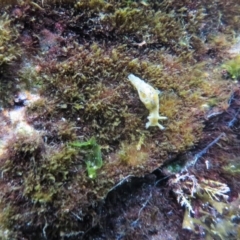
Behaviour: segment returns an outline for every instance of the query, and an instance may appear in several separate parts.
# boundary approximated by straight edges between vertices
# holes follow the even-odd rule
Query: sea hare
[[[136,89],[137,89],[140,99],[144,104],[149,111],[148,121],[146,124],[146,128],[150,127],[151,126],[157,126],[162,130],[165,128],[160,124],[159,124],[158,120],[162,120],[167,119],[167,117],[159,115],[159,99],[158,94],[159,96],[159,91],[155,89],[150,85],[143,80],[139,78],[132,74],[131,73],[128,77],[129,80]]]

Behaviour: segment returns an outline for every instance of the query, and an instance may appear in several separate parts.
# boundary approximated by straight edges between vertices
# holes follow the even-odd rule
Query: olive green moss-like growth
[[[0,66],[11,62],[17,58],[20,53],[16,45],[14,45],[14,41],[15,41],[18,35],[17,31],[16,30],[12,25],[11,27],[11,20],[9,20],[9,16],[7,14],[3,14],[0,18]]]
[[[64,61],[55,61],[47,62],[40,58],[37,63],[41,70],[38,74],[34,74],[32,80],[37,82],[41,79],[41,93],[45,98],[37,101],[27,108],[28,120],[34,124],[42,122],[42,129],[50,131],[51,135],[44,135],[44,139],[52,138],[53,143],[57,143],[56,148],[52,149],[45,146],[47,153],[38,168],[42,177],[30,174],[25,181],[24,196],[41,205],[44,210],[40,220],[41,226],[45,226],[45,219],[51,219],[45,207],[53,204],[61,213],[56,220],[60,223],[54,226],[54,231],[58,232],[85,231],[83,227],[77,227],[78,223],[71,220],[69,214],[58,208],[70,208],[75,213],[82,211],[80,218],[84,217],[85,211],[88,207],[104,197],[109,190],[125,176],[130,175],[141,176],[152,171],[161,165],[168,156],[168,152],[175,153],[186,150],[199,140],[202,129],[202,119],[205,112],[201,109],[201,105],[208,102],[211,97],[222,96],[217,99],[221,103],[227,99],[228,91],[225,87],[228,83],[220,81],[206,81],[207,70],[204,63],[192,65],[183,62],[181,57],[170,58],[169,55],[163,56],[161,51],[153,51],[149,53],[148,58],[138,57],[138,49],[130,49],[125,46],[114,46],[107,48],[97,43],[81,45],[75,43],[74,47],[66,45],[68,59]],[[161,114],[168,117],[165,131],[161,131],[157,128],[145,130],[145,120],[148,115],[147,111],[129,82],[127,77],[130,73],[134,73],[148,82],[157,89],[164,90],[159,99]],[[55,128],[59,125],[58,132],[65,132],[68,125],[61,127],[61,118],[75,123],[73,127],[80,136],[95,136],[102,149],[104,164],[95,171],[90,171],[92,166],[86,166],[86,153],[88,145],[94,145],[90,141],[77,143],[80,147],[74,147],[68,144],[77,140],[71,134],[67,134],[67,138],[58,138],[58,134],[53,134]],[[90,174],[96,174],[95,179],[89,179]],[[212,80],[216,80],[219,75],[212,75]],[[161,64],[157,63],[161,59]],[[14,220],[17,215],[13,215]]]
[[[231,24],[237,31],[238,25],[240,8],[235,0],[221,1],[212,1],[210,5],[208,1],[194,1],[194,4],[191,0],[181,1],[157,1],[153,0],[145,2],[141,1],[109,1],[95,0],[93,1],[79,1],[75,4],[76,12],[76,17],[69,21],[69,24],[86,37],[90,36],[100,38],[99,40],[112,39],[129,44],[134,45],[145,42],[145,44],[155,47],[163,47],[171,49],[174,53],[179,54],[185,53],[193,54],[194,58],[200,58],[207,53],[215,50],[213,45],[207,45],[206,39],[211,35],[216,35],[220,31],[228,34],[230,41],[232,40],[233,36],[228,27],[223,25]],[[81,11],[81,17],[78,17],[79,11]],[[91,18],[91,24],[86,24]],[[216,51],[215,55],[220,54]]]
[[[117,150],[121,141],[138,142],[143,133],[149,141],[158,144],[159,148],[154,150],[154,154],[167,157],[167,152],[185,150],[194,144],[199,138],[203,127],[202,122],[205,112],[201,105],[211,105],[213,96],[216,104],[224,104],[227,100],[230,89],[226,87],[228,82],[219,80],[221,73],[209,73],[204,62],[193,65],[182,62],[185,57],[171,57],[167,54],[163,56],[163,51],[152,51],[148,54],[148,58],[137,57],[139,49],[129,49],[125,46],[115,46],[106,48],[99,44],[95,43],[91,45],[79,45],[75,43],[74,49],[71,45],[66,47],[69,56],[67,60],[60,62],[53,61],[46,64],[44,60],[37,63],[42,70],[38,73],[37,82],[41,77],[41,93],[49,100],[41,100],[28,107],[28,120],[35,119],[58,119],[62,118],[76,123],[79,135],[95,136],[99,144],[109,152]],[[160,133],[156,128],[145,130],[144,123],[148,113],[138,95],[126,78],[131,72],[143,79],[156,89],[164,91],[160,96],[160,113],[169,118],[165,122],[166,130]],[[147,159],[143,166],[150,166]],[[156,63],[161,59],[161,65]]]
[[[237,56],[230,60],[226,62],[222,65],[222,68],[227,71],[227,72],[230,76],[232,79],[239,80],[240,78],[240,55],[238,56]]]
[[[6,13],[4,13],[0,18],[0,96],[1,94],[0,101],[0,105],[7,105],[11,103],[9,95],[11,95],[14,89],[16,89],[16,82],[13,82],[12,76],[11,75],[10,64],[13,64],[14,60],[16,60],[19,56],[21,52],[19,47],[16,42],[18,35],[17,29],[13,26],[12,27],[11,21]]]
[[[216,19],[221,22],[226,19],[230,22],[236,15],[220,18],[222,9],[217,10],[218,4],[210,4],[204,1],[114,1],[90,0],[92,1],[79,1],[75,4],[65,1],[55,1],[53,6],[50,1],[38,1],[29,3],[19,7],[17,13],[21,13],[15,20],[16,26],[20,26],[22,39],[30,39],[26,63],[19,72],[19,78],[28,84],[29,89],[37,85],[41,98],[27,107],[27,120],[37,130],[41,131],[41,137],[36,133],[32,135],[16,136],[9,140],[7,153],[1,157],[0,165],[3,177],[0,181],[2,187],[1,204],[3,211],[0,221],[4,227],[16,235],[31,239],[33,231],[39,239],[59,239],[70,236],[80,236],[98,222],[98,216],[93,207],[120,181],[128,175],[142,176],[155,170],[170,156],[189,149],[200,139],[203,127],[203,122],[207,114],[206,109],[216,105],[220,112],[226,103],[234,83],[221,80],[221,73],[215,70],[214,63],[207,52],[213,49],[218,57],[223,51],[218,42],[214,40],[206,44],[207,37],[211,32],[211,37],[218,36],[214,32]],[[165,130],[161,131],[157,128],[145,129],[145,122],[148,112],[127,79],[128,74],[134,74],[162,92],[159,97],[160,113],[169,118],[164,123]],[[95,136],[96,142],[89,140],[91,136]],[[74,143],[81,146],[70,146]],[[29,49],[34,47],[34,53]],[[90,174],[96,178],[90,179]],[[104,164],[102,163],[100,148]]]
[[[121,49],[114,49],[105,55],[99,44],[93,44],[90,49],[79,46],[77,51],[69,49],[69,54],[74,53],[73,57],[64,62],[47,66],[43,65],[42,68],[45,72],[43,80],[43,87],[41,91],[46,95],[51,92],[54,93],[48,103],[46,103],[46,110],[42,109],[37,102],[30,107],[33,111],[36,106],[39,110],[39,116],[49,109],[49,114],[54,117],[62,115],[67,119],[78,120],[83,132],[94,135],[100,140],[100,144],[108,144],[110,140],[118,141],[125,136],[128,138],[136,131],[137,127],[142,124],[140,117],[134,117],[134,111],[145,111],[142,108],[128,111],[128,100],[129,96],[126,91],[132,88],[124,81],[125,75],[121,73],[121,69],[126,68],[131,59],[126,55],[121,54]],[[117,61],[118,57],[122,57],[122,61],[118,63]],[[38,112],[37,108],[35,112],[34,114]]]
[[[54,150],[54,148],[47,148],[39,134],[33,133],[29,136],[28,134],[22,133],[15,136],[8,142],[12,145],[12,148],[6,151],[5,155],[1,156],[1,168],[3,179],[11,179],[15,181],[22,179],[23,183],[20,188],[23,196],[31,199],[35,202],[47,202],[51,200],[57,188],[53,185],[66,180],[68,174],[69,168],[74,156],[76,156],[76,152],[74,149],[66,148],[59,149]]]
[[[0,156],[0,166],[1,174],[0,185],[2,190],[0,204],[1,208],[0,221],[1,224],[0,231],[5,231],[7,239],[15,239],[16,236],[22,236],[22,228],[28,221],[28,226],[40,239],[46,237],[50,239],[56,238],[60,239],[60,236],[76,231],[83,232],[92,224],[85,220],[83,227],[79,225],[79,220],[83,219],[87,213],[89,206],[95,202],[95,189],[93,180],[90,180],[86,172],[86,166],[82,152],[80,155],[78,149],[63,144],[59,145],[54,144],[50,145],[45,143],[42,138],[37,132],[33,132],[31,135],[24,133],[14,135],[7,143],[5,153]],[[71,216],[77,216],[78,218],[74,220]],[[47,224],[51,220],[51,226]],[[90,196],[94,197],[90,201]],[[87,217],[91,219],[91,214]],[[25,237],[29,234],[25,233]],[[43,231],[45,225],[45,231]]]
[[[83,33],[89,35],[97,35],[104,36],[108,39],[109,38],[118,39],[118,41],[130,44],[136,44],[144,41],[148,44],[153,45],[158,45],[168,47],[175,51],[179,51],[180,49],[185,50],[189,47],[189,43],[183,43],[184,39],[190,38],[186,33],[185,29],[178,18],[172,13],[168,13],[164,11],[160,10],[160,6],[153,11],[150,6],[146,8],[145,6],[134,1],[129,5],[129,1],[111,2],[110,3],[96,0],[97,4],[91,4],[92,1],[81,1],[76,4],[76,12],[81,11],[88,10],[88,17],[83,14],[80,22],[77,18],[78,24],[78,28],[85,29],[85,21],[88,21],[89,17],[96,21],[97,25],[89,26]],[[134,37],[135,41],[132,41]],[[76,24],[70,23],[71,25]]]
[[[104,54],[99,45],[95,44],[89,49],[80,47],[73,59],[56,65],[57,69],[46,68],[48,75],[45,74],[44,89],[45,94],[49,91],[57,93],[53,96],[51,106],[54,102],[56,107],[53,111],[53,115],[62,114],[67,118],[74,119],[79,118],[79,123],[84,131],[88,129],[87,133],[94,135],[99,139],[101,144],[109,144],[111,140],[119,141],[125,138],[130,139],[143,124],[141,120],[141,115],[136,116],[136,112],[143,113],[145,109],[138,106],[133,102],[139,101],[137,96],[129,102],[129,97],[132,90],[126,79],[127,73],[133,70],[134,66],[128,56],[121,53],[121,49],[114,49],[107,54]],[[121,69],[127,68],[125,74],[121,73]],[[119,63],[117,60],[119,57],[123,59]],[[54,70],[53,75],[50,73]],[[135,110],[132,107],[135,105]]]

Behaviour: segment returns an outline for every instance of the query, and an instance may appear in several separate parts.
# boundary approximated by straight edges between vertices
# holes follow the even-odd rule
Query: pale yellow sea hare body
[[[148,121],[146,124],[146,128],[150,127],[151,126],[157,126],[162,130],[165,128],[160,124],[159,124],[158,120],[163,120],[167,119],[167,117],[161,116],[159,114],[159,91],[154,89],[154,88],[141,79],[132,74],[131,73],[128,77],[129,80],[136,89],[137,89],[140,99],[144,104],[149,111]]]

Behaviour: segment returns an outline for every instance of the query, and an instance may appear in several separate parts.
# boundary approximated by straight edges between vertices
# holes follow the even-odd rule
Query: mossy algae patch
[[[123,140],[133,140],[137,141],[142,130],[148,136],[157,136],[157,142],[166,144],[166,148],[161,148],[163,152],[170,151],[169,147],[178,151],[179,149],[183,150],[192,145],[196,142],[198,131],[200,135],[205,111],[200,107],[218,95],[219,97],[218,104],[227,101],[228,94],[231,90],[227,82],[217,79],[221,74],[211,75],[211,79],[206,77],[210,70],[206,68],[204,64],[191,65],[182,63],[176,63],[177,67],[169,69],[168,62],[160,65],[145,59],[135,57],[138,51],[135,49],[130,50],[126,47],[113,47],[103,50],[102,46],[96,43],[92,45],[77,45],[73,48],[69,46],[68,53],[69,59],[62,62],[52,62],[48,64],[40,62],[43,87],[41,91],[48,97],[48,103],[46,109],[51,108],[51,117],[55,118],[60,116],[72,121],[77,121],[80,135],[95,136],[101,145],[105,145],[109,147],[111,151]],[[144,131],[144,116],[147,117],[147,111],[140,102],[138,97],[127,80],[127,77],[130,72],[135,72],[135,74],[149,81],[151,85],[158,89],[164,91],[160,97],[160,112],[165,116],[170,117],[167,123],[167,130],[158,135],[155,127],[149,131]],[[164,143],[164,138],[171,135],[168,140],[178,139],[178,147],[172,141],[170,144]],[[151,57],[158,57],[159,52],[156,50]],[[38,116],[42,116],[43,112],[41,109]],[[173,65],[179,59],[174,59],[172,63]],[[35,109],[33,104],[28,110]],[[31,119],[31,111],[29,111],[29,116]],[[109,144],[114,141],[116,145]],[[175,137],[179,134],[182,138]],[[183,114],[179,114],[180,108]],[[223,87],[228,85],[228,89]]]
[[[14,77],[11,72],[10,69],[10,64],[14,65],[14,63],[19,57],[22,51],[21,50],[19,45],[17,45],[17,39],[19,34],[17,28],[13,25],[9,15],[5,13],[1,15],[0,20],[0,96],[1,94],[0,102],[0,106],[1,108],[9,105],[12,104],[11,98],[7,95],[10,93],[10,94],[14,94],[17,90],[17,83],[14,79]]]
[[[99,222],[99,205],[111,188],[128,175],[142,176],[161,166],[170,156],[186,151],[199,141],[204,127],[204,121],[209,109],[223,111],[228,103],[228,97],[235,87],[234,83],[221,79],[221,71],[210,53],[214,48],[217,59],[222,58],[224,50],[213,41],[208,44],[207,40],[215,26],[210,15],[217,12],[215,5],[208,5],[209,16],[203,12],[207,3],[203,1],[181,3],[177,1],[150,1],[146,4],[135,1],[80,1],[73,5],[74,1],[55,1],[54,6],[48,1],[36,1],[33,9],[27,2],[8,8],[20,34],[20,39],[26,39],[21,45],[27,52],[17,77],[39,90],[41,98],[27,107],[27,121],[34,127],[35,132],[31,134],[17,133],[9,139],[5,147],[5,153],[1,155],[1,170],[3,176],[0,183],[3,190],[1,199],[2,213],[1,223],[9,232],[8,238],[25,237],[32,237],[34,232],[36,238],[60,239],[81,237]],[[160,106],[160,113],[168,118],[164,125],[167,129],[161,132],[156,126],[146,130],[144,125],[148,112],[127,79],[130,73],[144,79],[152,86],[162,92],[159,98]],[[234,19],[222,17],[230,23],[235,24]],[[77,142],[81,147],[70,145]]]
[[[31,131],[23,127],[18,131],[12,131],[6,140],[1,152],[0,158],[1,178],[0,182],[1,190],[1,220],[0,237],[8,239],[16,239],[20,236],[28,236],[27,230],[24,226],[27,221],[31,229],[36,230],[38,236],[46,236],[53,238],[57,235],[52,232],[53,228],[43,233],[42,228],[46,225],[50,218],[52,223],[54,223],[54,229],[61,229],[61,235],[78,228],[78,223],[72,224],[71,213],[79,210],[82,213],[77,213],[78,218],[92,217],[86,212],[89,207],[89,201],[93,204],[95,197],[97,184],[92,180],[87,172],[92,166],[86,166],[86,156],[89,156],[88,161],[93,160],[96,151],[98,156],[100,151],[98,144],[91,144],[91,149],[86,149],[82,152],[68,144],[64,144],[63,141],[69,141],[76,144],[76,136],[74,133],[74,126],[68,123],[63,122],[59,122],[55,125],[51,124],[51,129],[52,136],[55,131],[54,141],[50,139],[48,132],[50,129],[38,130],[31,128]],[[57,215],[53,219],[51,216],[53,212]],[[46,122],[46,126],[50,124]],[[85,229],[88,225],[84,225]],[[91,196],[93,197],[90,201]]]
[[[229,60],[222,65],[222,67],[226,72],[227,70],[227,72],[232,79],[239,80],[240,76],[240,55],[237,56],[233,58],[234,59]]]

